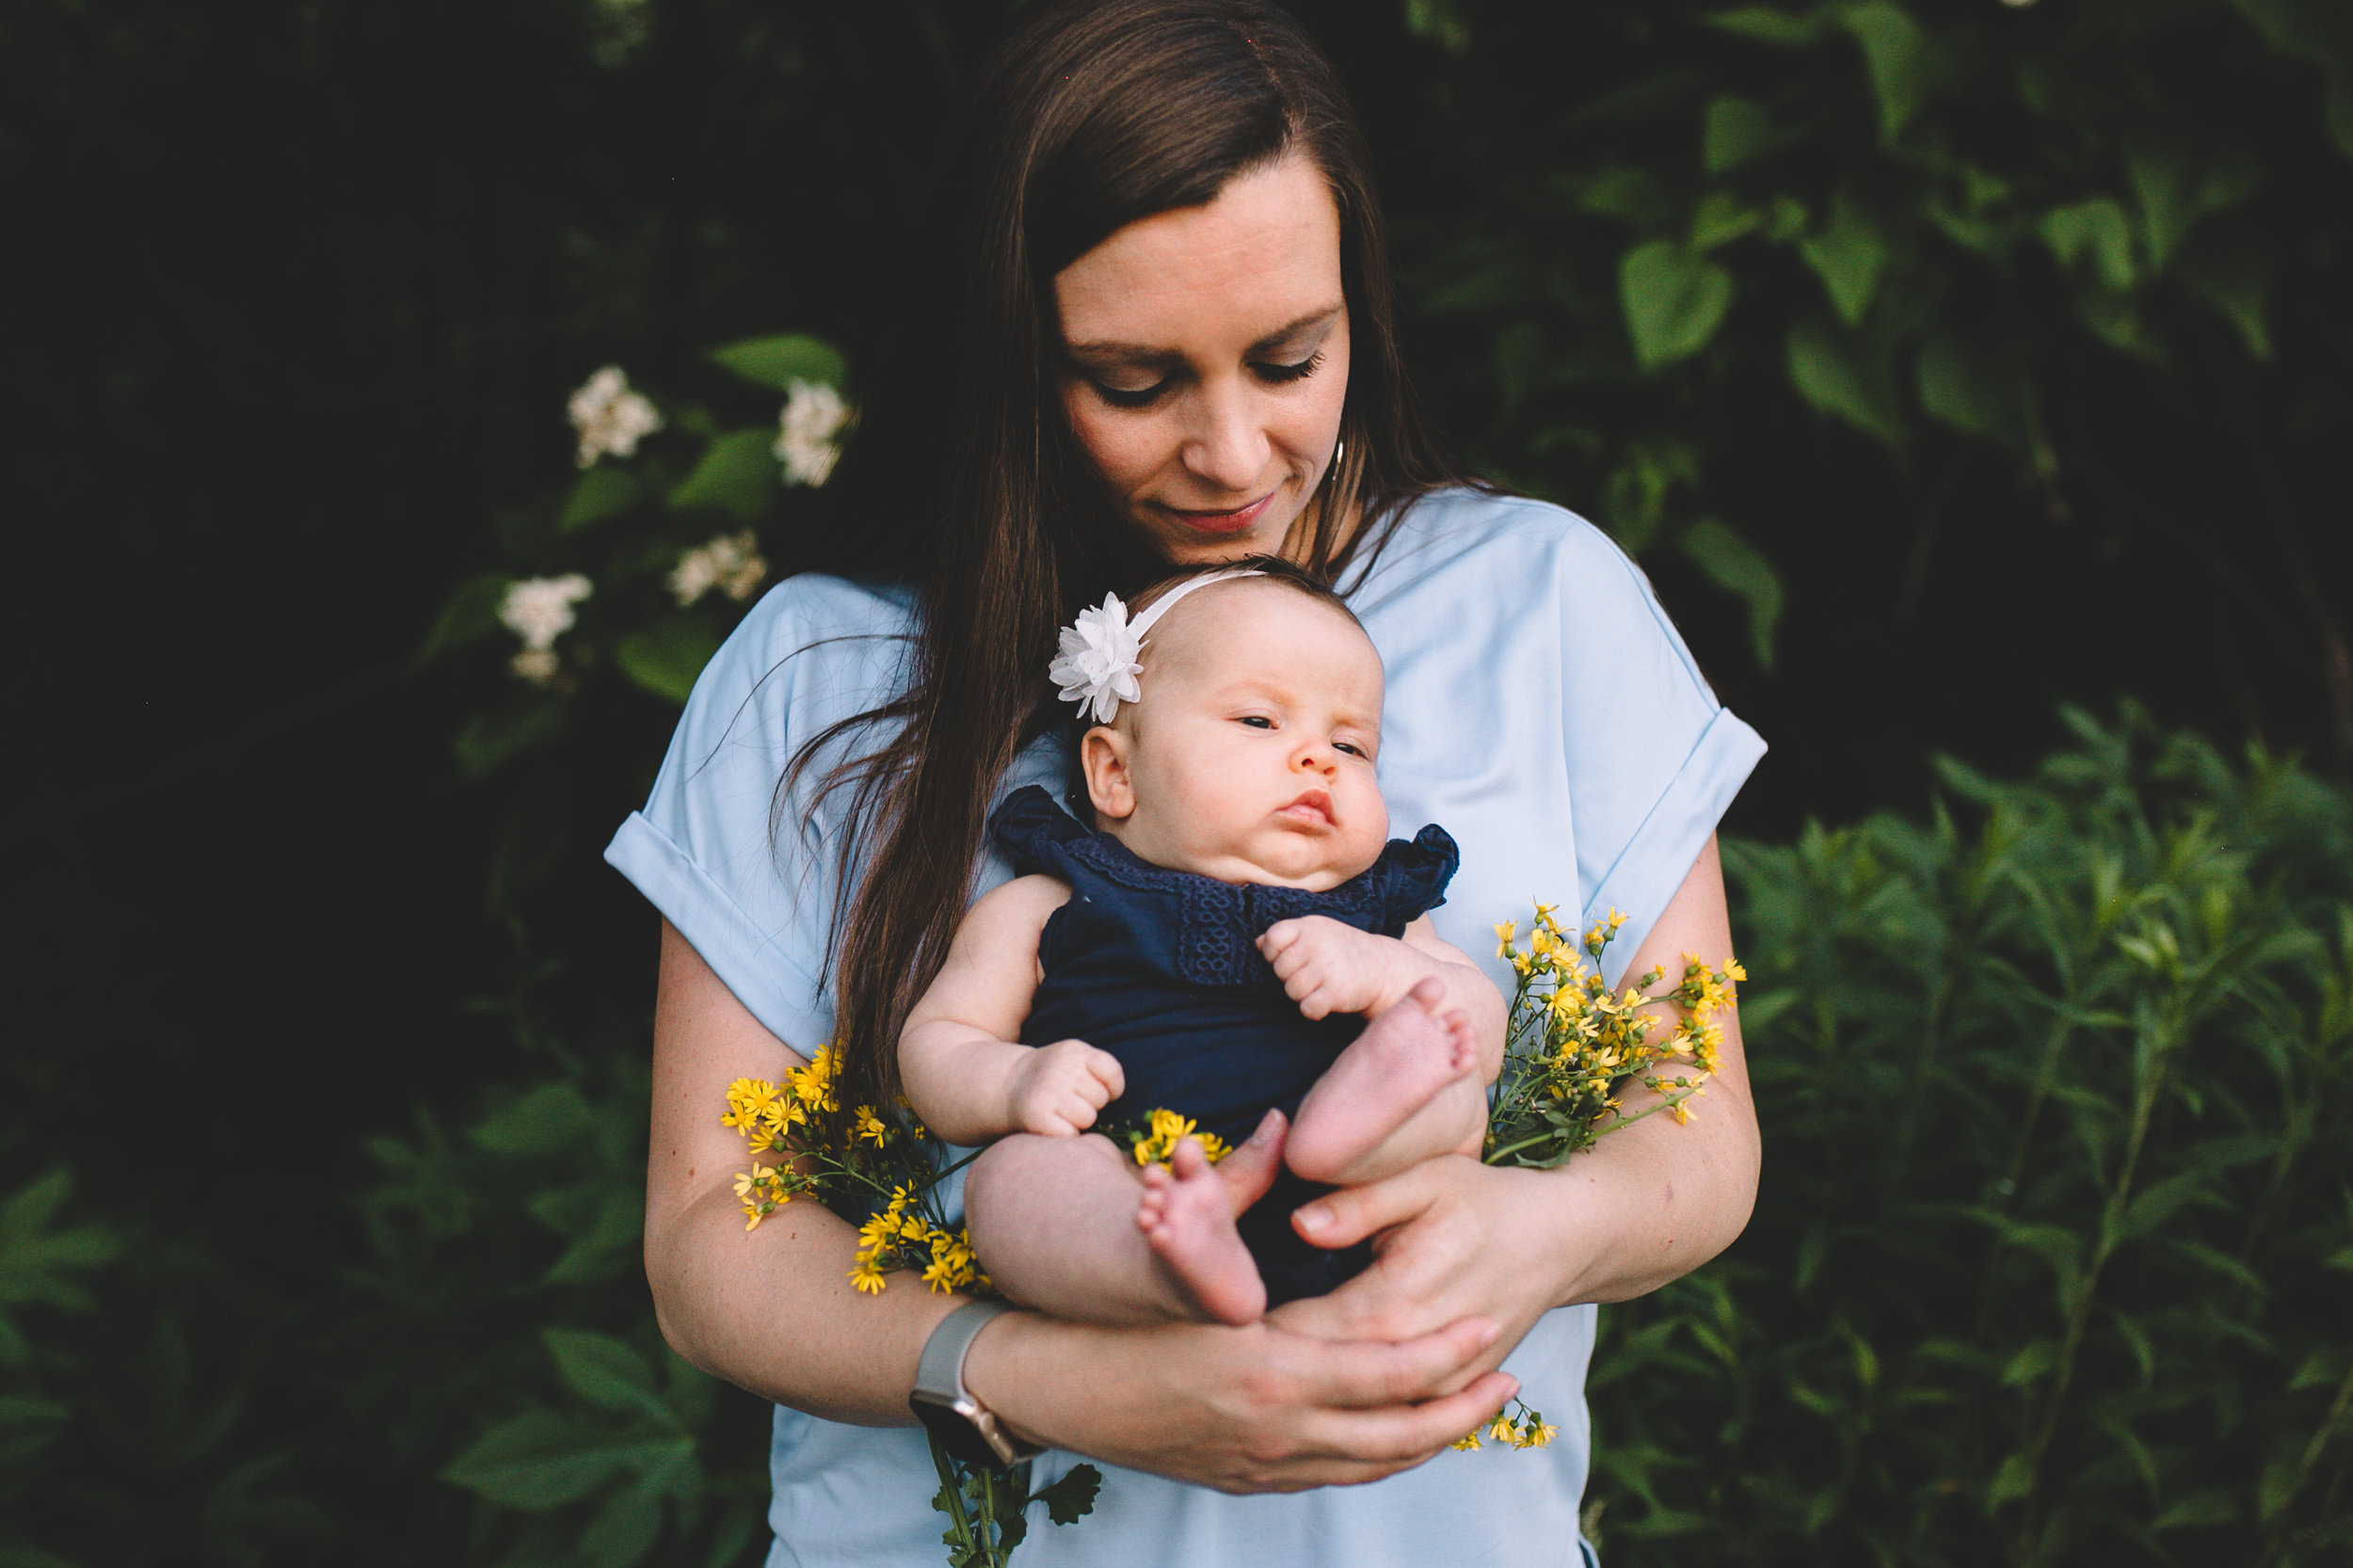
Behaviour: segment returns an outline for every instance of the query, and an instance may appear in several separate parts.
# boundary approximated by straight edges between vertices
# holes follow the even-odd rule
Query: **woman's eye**
[[[1147,407],[1160,398],[1172,384],[1170,379],[1164,378],[1146,388],[1132,390],[1111,387],[1099,382],[1093,383],[1097,393],[1108,405],[1122,408],[1139,408]]]
[[[1300,381],[1314,374],[1323,361],[1323,350],[1318,350],[1304,360],[1284,364],[1262,363],[1254,367],[1260,378],[1271,383],[1280,384]]]

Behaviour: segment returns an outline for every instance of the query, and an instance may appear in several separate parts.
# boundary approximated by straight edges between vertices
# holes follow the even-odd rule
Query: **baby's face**
[[[1389,823],[1375,774],[1383,689],[1382,663],[1367,636],[1346,615],[1280,584],[1242,578],[1201,588],[1172,609],[1150,633],[1142,658],[1142,701],[1124,706],[1115,724],[1088,731],[1080,751],[1089,789],[1102,826],[1147,862],[1226,880],[1327,889],[1370,868],[1386,841]]]

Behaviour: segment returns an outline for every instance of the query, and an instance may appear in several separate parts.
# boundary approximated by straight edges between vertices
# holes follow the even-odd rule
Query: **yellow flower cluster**
[[[840,1150],[811,1146],[818,1116],[838,1113],[839,1055],[830,1046],[820,1049],[808,1066],[791,1071],[784,1084],[741,1078],[729,1086],[722,1125],[736,1128],[754,1155],[788,1150],[794,1158],[776,1167],[756,1162],[734,1180],[750,1229],[794,1196],[845,1181],[878,1196],[895,1175],[886,1206],[863,1224],[850,1280],[860,1293],[880,1292],[889,1270],[920,1267],[925,1284],[941,1292],[987,1283],[977,1268],[968,1235],[936,1224],[915,1207],[933,1174],[916,1147],[927,1136],[909,1112],[888,1119],[871,1105],[853,1110]]]
[[[1515,1420],[1509,1406],[1484,1429],[1475,1430],[1450,1445],[1456,1450],[1475,1450],[1483,1447],[1482,1438],[1516,1449],[1548,1447],[1557,1434],[1557,1425],[1545,1421],[1539,1413],[1515,1399],[1512,1403],[1520,1413]]]
[[[952,1232],[931,1222],[911,1208],[917,1194],[904,1184],[895,1187],[886,1207],[861,1225],[855,1264],[848,1277],[861,1293],[878,1293],[885,1288],[887,1268],[913,1268],[918,1261],[924,1262],[922,1279],[934,1292],[942,1292],[987,1283],[977,1268],[968,1234],[962,1230]]]
[[[782,1150],[795,1128],[808,1128],[813,1114],[838,1112],[834,1087],[839,1069],[838,1053],[829,1046],[819,1049],[808,1066],[791,1070],[783,1086],[764,1080],[739,1079],[730,1085],[721,1124],[738,1129],[753,1154]],[[870,1107],[857,1111],[861,1133],[869,1121],[880,1131],[875,1142],[885,1142],[888,1133]]]
[[[1140,1166],[1165,1162],[1172,1158],[1178,1144],[1190,1136],[1199,1143],[1211,1164],[1223,1159],[1230,1150],[1224,1141],[1214,1133],[1197,1129],[1195,1122],[1170,1110],[1157,1109],[1150,1112],[1144,1127],[1128,1134],[1135,1161]]]
[[[1498,952],[1517,975],[1504,1072],[1491,1118],[1486,1158],[1490,1163],[1553,1166],[1616,1128],[1662,1109],[1687,1122],[1706,1077],[1715,1070],[1724,1032],[1713,1015],[1736,1001],[1735,984],[1747,978],[1736,962],[1715,971],[1687,952],[1684,978],[1672,991],[1652,991],[1666,976],[1658,968],[1614,993],[1586,960],[1599,960],[1625,919],[1614,910],[1579,937],[1559,925],[1555,905],[1538,904],[1526,946],[1519,945],[1517,922],[1497,925]],[[1620,1108],[1619,1088],[1629,1078],[1658,1094],[1657,1102],[1629,1115]],[[1653,1040],[1656,1003],[1673,1003],[1682,1016],[1665,1040]],[[1661,1068],[1668,1062],[1689,1062],[1689,1072]]]

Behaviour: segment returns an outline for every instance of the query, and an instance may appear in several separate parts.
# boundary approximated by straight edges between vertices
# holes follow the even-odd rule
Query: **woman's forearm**
[[[1712,1080],[1686,1124],[1662,1111],[1612,1133],[1557,1170],[1533,1174],[1552,1189],[1543,1211],[1561,1240],[1552,1254],[1562,1265],[1556,1291],[1556,1304],[1624,1301],[1655,1289],[1710,1260],[1741,1233],[1753,1208],[1759,1166],[1759,1142],[1745,1079],[1726,1076]],[[1641,1111],[1641,1100],[1629,1094],[1626,1110]]]
[[[830,1419],[864,1425],[909,1424],[913,1419],[907,1401],[922,1345],[932,1330],[964,1298],[933,1293],[903,1274],[879,1295],[862,1296],[849,1285],[856,1232],[810,1197],[792,1201],[746,1235],[742,1213],[728,1188],[713,1188],[647,1232],[647,1265],[658,1318],[665,1337],[682,1357],[702,1369],[766,1399]]]

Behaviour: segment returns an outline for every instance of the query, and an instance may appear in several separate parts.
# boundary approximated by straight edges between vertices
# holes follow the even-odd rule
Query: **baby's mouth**
[[[1323,790],[1316,789],[1306,792],[1285,808],[1277,814],[1286,820],[1305,825],[1328,826],[1337,824],[1331,795]]]

